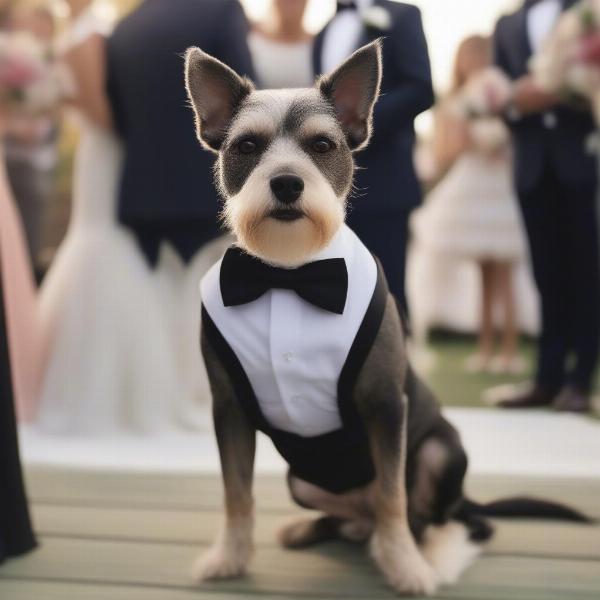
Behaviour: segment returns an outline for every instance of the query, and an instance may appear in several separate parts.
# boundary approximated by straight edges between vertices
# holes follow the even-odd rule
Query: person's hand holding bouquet
[[[506,148],[509,140],[509,135],[505,125],[499,117],[513,96],[513,85],[498,68],[490,67],[482,70],[470,78],[453,100],[455,114],[462,119],[468,121],[468,134],[471,146],[477,150],[492,157],[502,154]]]
[[[555,30],[539,53],[533,57],[530,66],[535,84],[546,93],[558,95],[566,101],[575,101],[585,99],[591,103],[597,120],[600,120],[600,0],[583,0],[563,14],[559,21]]]
[[[493,116],[501,114],[513,96],[513,86],[510,80],[498,69],[494,67],[487,67],[471,77],[455,98],[455,107],[462,116],[470,119]]]

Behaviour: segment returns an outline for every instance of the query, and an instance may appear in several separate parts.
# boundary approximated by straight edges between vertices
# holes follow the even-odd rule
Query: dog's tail
[[[481,503],[465,498],[457,514],[466,518],[473,517],[520,518],[554,520],[588,524],[598,522],[577,510],[562,504],[541,499],[524,497],[514,497],[496,500],[488,503]]]

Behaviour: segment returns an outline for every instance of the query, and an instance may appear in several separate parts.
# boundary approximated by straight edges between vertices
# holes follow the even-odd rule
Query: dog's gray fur
[[[352,184],[354,166],[352,154],[367,145],[372,129],[372,113],[381,78],[380,43],[376,42],[359,50],[331,75],[321,78],[311,90],[255,91],[252,84],[196,48],[187,52],[186,84],[196,115],[197,131],[201,144],[217,154],[216,180],[226,202],[226,217],[238,236],[238,242],[244,249],[276,264],[292,266],[308,261],[317,244],[325,245],[343,222],[344,205]],[[429,523],[445,524],[461,499],[466,459],[455,431],[442,419],[436,400],[415,375],[408,364],[403,330],[394,299],[389,295],[383,321],[374,344],[358,378],[354,400],[368,432],[377,477],[369,486],[336,496],[290,476],[290,493],[298,503],[325,513],[316,520],[295,523],[284,529],[279,539],[292,548],[335,537],[358,540],[370,537],[372,554],[389,584],[402,594],[431,594],[442,577],[424,558],[417,545]],[[223,533],[209,554],[201,558],[195,570],[199,579],[235,576],[244,573],[252,551],[254,430],[238,402],[225,369],[206,336],[202,335],[202,351],[211,383],[216,433],[220,452],[225,489],[226,523]],[[266,191],[263,178],[290,172],[304,176],[306,185],[300,202],[312,219],[322,218],[325,236],[310,231],[293,256],[281,256],[282,247],[266,247],[260,238],[250,240],[245,203],[254,205],[252,214],[260,214],[251,227],[266,226],[276,233],[281,226],[268,216],[277,203]],[[317,151],[315,141],[324,139],[333,146],[326,152]],[[294,238],[296,225],[286,224],[287,239]],[[423,451],[433,439],[439,452]],[[242,152],[245,141],[250,141],[251,152]]]

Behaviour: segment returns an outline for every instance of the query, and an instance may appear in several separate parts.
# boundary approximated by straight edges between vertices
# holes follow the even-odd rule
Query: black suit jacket
[[[125,161],[120,191],[119,216],[122,222],[135,228],[146,225],[166,228],[170,224],[199,222],[213,223],[216,236],[218,201],[212,175],[213,155],[201,148],[196,138],[192,111],[188,105],[184,84],[184,52],[190,46],[198,46],[243,74],[251,75],[251,61],[246,41],[247,23],[242,9],[237,0],[146,0],[140,7],[121,22],[108,41],[108,89],[117,125],[125,146]]]
[[[412,5],[383,0],[375,0],[375,4],[384,8],[390,13],[392,23],[389,31],[381,31],[365,27],[359,47],[383,35],[383,71],[382,94],[375,107],[374,120],[374,135],[368,148],[357,155],[358,170],[356,176],[357,197],[352,201],[354,216],[365,214],[383,216],[408,212],[420,203],[421,193],[413,162],[413,154],[415,142],[414,119],[433,105],[434,98],[427,44],[424,35],[419,8]],[[320,74],[323,43],[327,27],[316,37],[314,49],[314,74]]]
[[[543,114],[534,114],[508,123],[513,135],[515,155],[515,175],[516,185],[519,192],[526,192],[537,184],[546,167],[553,169],[564,182],[579,183],[593,182],[596,177],[596,160],[586,149],[586,141],[589,135],[595,131],[595,125],[590,111],[574,109],[566,105],[561,105]],[[521,9],[499,20],[494,35],[494,45],[495,63],[510,79],[515,80],[527,74],[529,62],[532,55],[527,28],[527,10],[524,5]],[[574,4],[577,0],[563,0],[565,10]]]

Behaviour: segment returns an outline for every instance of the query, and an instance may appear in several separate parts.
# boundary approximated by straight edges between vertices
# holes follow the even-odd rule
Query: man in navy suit
[[[573,5],[576,0],[527,0],[519,10],[499,20],[494,37],[496,63],[515,83],[515,94],[506,115],[513,137],[515,157],[515,183],[529,240],[533,269],[542,305],[542,327],[535,386],[500,403],[506,407],[525,407],[551,405],[560,410],[585,411],[589,409],[591,387],[599,353],[600,317],[600,272],[596,210],[597,188],[597,166],[595,157],[587,150],[588,137],[596,130],[590,111],[571,108],[538,90],[528,72],[528,60],[541,46],[563,11]]]
[[[185,263],[189,262],[203,245],[219,234],[217,214],[219,206],[212,175],[213,156],[199,146],[194,134],[193,113],[188,107],[183,78],[183,54],[188,47],[197,46],[226,63],[239,73],[251,75],[251,60],[246,41],[248,24],[238,0],[147,0],[119,24],[108,42],[108,88],[117,128],[123,139],[125,151],[125,161],[119,200],[119,220],[134,231],[141,247],[152,267],[157,263],[161,244],[168,241]]]
[[[376,104],[374,116],[374,135],[368,148],[356,157],[359,168],[355,181],[356,193],[349,209],[348,223],[365,243],[381,260],[390,288],[405,311],[407,307],[404,285],[409,213],[421,202],[421,192],[413,164],[413,153],[415,141],[414,120],[418,115],[432,106],[434,100],[428,51],[418,8],[412,5],[383,0],[339,1],[336,15],[316,38],[314,50],[314,73],[329,72],[361,45],[383,36],[383,72],[382,95]]]

